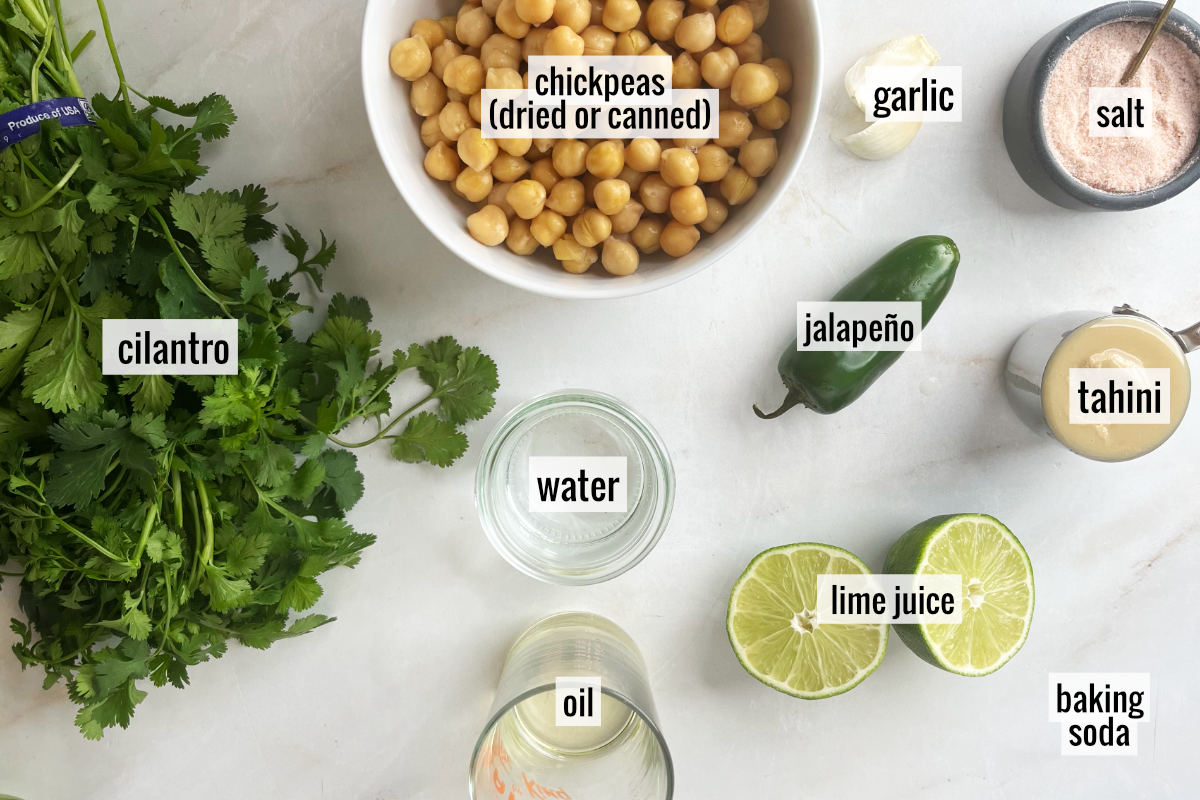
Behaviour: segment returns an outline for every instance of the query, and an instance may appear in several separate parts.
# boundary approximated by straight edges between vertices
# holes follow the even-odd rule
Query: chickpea
[[[701,87],[701,70],[700,63],[695,60],[691,54],[685,52],[678,55],[673,62],[672,84],[673,88],[686,89],[694,89]]]
[[[424,167],[427,173],[436,180],[448,182],[456,178],[462,167],[461,161],[453,149],[446,142],[438,142],[427,153],[424,160]]]
[[[522,43],[502,32],[489,37],[480,49],[480,58],[485,69],[494,68],[507,68],[515,70],[519,69],[522,57]]]
[[[592,195],[597,208],[602,213],[611,217],[621,212],[630,201],[631,197],[631,188],[626,182],[618,179],[608,179],[600,181]]]
[[[468,217],[467,224],[470,235],[485,246],[496,246],[505,241],[509,233],[509,222],[504,210],[495,205],[488,205]]]
[[[707,216],[707,207],[703,190],[696,185],[676,189],[672,194],[669,201],[669,210],[674,219],[686,225],[694,225],[703,221]]]
[[[545,206],[566,217],[572,217],[576,215],[582,210],[586,195],[582,182],[573,178],[567,178],[555,184],[551,190]]]
[[[714,197],[706,197],[707,213],[706,219],[698,226],[705,232],[711,234],[717,233],[723,226],[728,216],[729,210],[728,206],[722,199]]]
[[[544,53],[549,56],[580,56],[584,54],[585,44],[583,38],[569,27],[565,26],[559,26],[550,33],[545,42]]]
[[[753,33],[742,42],[732,47],[738,55],[741,64],[760,63],[764,60],[765,48],[764,42],[759,34]]]
[[[773,97],[754,111],[754,118],[758,125],[769,131],[775,131],[784,127],[790,119],[791,109],[787,101],[780,97]]]
[[[652,174],[646,178],[639,190],[639,199],[646,209],[655,214],[665,213],[669,207],[669,201],[672,189],[659,174]]]
[[[576,241],[570,234],[561,237],[553,246],[553,253],[567,272],[575,274],[581,274],[587,271],[598,259],[595,249],[590,247],[585,247]]]
[[[420,135],[422,142],[427,148],[431,148],[437,143],[447,141],[440,128],[438,116],[431,116],[424,119],[421,124]]]
[[[696,155],[689,150],[681,148],[671,148],[663,152],[660,171],[662,179],[670,186],[676,188],[693,185],[698,181],[699,167]]]
[[[498,146],[494,140],[484,138],[480,129],[472,128],[464,132],[460,137],[457,143],[458,154],[464,163],[474,169],[481,171],[486,170],[495,159],[499,151]]]
[[[530,169],[530,164],[523,158],[501,151],[491,165],[491,173],[495,179],[506,183],[520,180]]]
[[[681,0],[652,0],[645,14],[648,32],[656,40],[665,42],[674,40],[676,30],[683,18],[685,3]]]
[[[534,28],[522,43],[522,56],[527,62],[530,57],[544,55],[545,53],[545,44],[552,30],[544,28]]]
[[[740,66],[735,74],[730,88],[734,102],[746,109],[762,105],[775,96],[778,89],[778,80],[773,72],[763,64],[748,63]]]
[[[620,174],[618,178],[626,183],[630,186],[631,192],[636,192],[646,177],[646,173],[639,172],[631,168],[627,165]]]
[[[621,33],[617,36],[614,48],[614,55],[641,55],[649,48],[651,43],[648,36],[640,30],[632,30]]]
[[[389,53],[389,64],[394,74],[408,81],[414,81],[428,73],[432,64],[432,57],[430,49],[425,39],[417,36],[414,36],[395,42]]]
[[[430,117],[439,113],[446,103],[447,99],[447,92],[445,86],[431,73],[427,73],[412,83],[410,91],[410,102],[417,114],[423,117]]]
[[[467,0],[468,3],[473,5],[477,4],[481,5],[485,11],[490,17],[495,18],[502,0],[478,0],[478,4],[475,0]]]
[[[771,58],[762,63],[775,73],[779,86],[777,94],[781,96],[787,94],[791,89],[793,85],[793,74],[790,64],[786,61],[780,58]]]
[[[464,54],[456,57],[446,65],[443,77],[446,86],[468,97],[481,90],[484,84],[485,76],[482,62],[474,56],[468,54]]]
[[[672,56],[655,41],[652,45],[640,54],[644,56],[666,56],[670,57]]]
[[[587,154],[585,164],[589,173],[601,179],[615,178],[624,169],[624,149],[620,141],[613,140],[600,143],[590,149]]]
[[[518,40],[523,38],[530,32],[531,24],[521,18],[517,12],[515,0],[501,0],[495,14],[495,25],[504,33]]]
[[[519,90],[524,88],[523,80],[521,74],[514,69],[505,67],[499,68],[490,68],[486,70],[485,83],[485,89],[496,89]]]
[[[592,9],[589,0],[557,0],[553,17],[558,26],[568,28],[577,34],[582,31],[591,23]]]
[[[691,0],[691,5],[698,9],[705,10],[711,9],[717,5],[720,0]]]
[[[553,15],[556,5],[555,0],[516,0],[515,9],[518,15],[524,20],[532,25],[541,25],[549,20]]]
[[[455,16],[449,15],[437,19],[437,23],[442,27],[445,36],[447,40],[457,43],[456,38],[456,25],[457,21]]]
[[[703,12],[685,16],[679,23],[675,31],[674,41],[680,48],[693,53],[703,51],[712,46],[716,39],[716,21],[714,15],[708,12]]]
[[[720,187],[721,194],[730,206],[740,205],[752,198],[757,191],[757,182],[744,168],[734,166],[721,182]]]
[[[554,145],[552,158],[554,167],[560,176],[567,177],[573,177],[583,174],[586,169],[586,160],[589,149],[586,143],[577,140],[559,139]]]
[[[690,151],[695,154],[699,152],[702,147],[707,144],[709,140],[705,138],[676,138],[673,141],[675,147],[682,148]]]
[[[439,80],[444,80],[444,74],[446,66],[455,58],[463,54],[460,46],[449,40],[444,41],[433,50],[431,56],[432,61],[431,66],[431,71],[437,76]]]
[[[676,220],[672,220],[663,228],[660,238],[660,246],[664,253],[676,258],[683,257],[691,252],[699,241],[701,232],[694,226],[684,224]]]
[[[475,7],[459,15],[456,23],[455,32],[457,40],[462,44],[469,47],[480,47],[494,31],[493,20],[482,7]]]
[[[764,24],[769,14],[770,0],[741,0],[736,4],[747,9],[751,14],[753,21],[753,25],[756,30]]]
[[[560,176],[549,159],[543,159],[536,162],[532,165],[530,175],[531,179],[538,182],[548,191],[560,182]]]
[[[634,139],[626,146],[625,157],[626,165],[640,172],[645,173],[656,170],[660,164],[661,156],[661,147],[655,139],[643,137]]]
[[[754,22],[752,13],[745,6],[735,5],[723,10],[717,20],[716,27],[716,35],[719,40],[728,44],[737,45],[745,41],[754,31]]]
[[[507,199],[507,193],[513,184],[505,183],[495,184],[494,182],[493,189],[487,199],[487,204],[495,206],[499,208],[505,213],[507,218],[511,218],[515,216],[512,208],[508,204]]]
[[[777,141],[772,137],[755,139],[745,143],[739,151],[738,163],[752,178],[759,178],[766,174],[776,165],[778,158]]]
[[[469,113],[475,123],[481,125],[483,117],[482,110],[482,92],[478,92],[470,97],[467,104]]]
[[[715,142],[719,146],[727,148],[736,148],[748,139],[753,126],[748,116],[743,111],[721,111],[718,116],[719,128],[719,134]]]
[[[631,239],[633,243],[642,253],[647,255],[655,253],[660,249],[661,236],[664,228],[664,222],[658,217],[646,217],[640,221],[631,234]]]
[[[532,235],[530,222],[519,218],[511,221],[509,225],[509,232],[506,242],[508,249],[515,254],[523,256],[531,255],[537,251],[539,244]]]
[[[611,274],[619,276],[625,276],[633,274],[638,269],[640,258],[638,251],[631,243],[623,239],[611,238],[604,242],[602,253],[602,264],[605,270]]]
[[[531,220],[538,216],[543,211],[547,193],[546,187],[537,181],[527,179],[515,183],[509,190],[506,196],[509,205],[517,216],[524,220]]]
[[[587,208],[572,223],[572,235],[577,242],[586,247],[593,247],[603,242],[611,235],[612,229],[611,219],[595,208]]]
[[[511,156],[522,157],[529,153],[532,147],[532,139],[528,137],[522,137],[520,138],[501,138],[496,140],[498,145],[503,152]]]
[[[539,244],[545,247],[550,247],[563,236],[566,231],[567,226],[565,218],[560,214],[550,209],[546,209],[531,221],[530,228],[532,234]]]
[[[725,89],[730,87],[735,73],[740,65],[735,51],[731,48],[727,47],[705,54],[702,60],[700,69],[702,78],[712,87],[718,89]]]
[[[556,140],[548,138],[534,138],[532,144],[532,151],[539,156],[544,156],[551,153]]]
[[[708,144],[699,149],[696,155],[699,168],[698,179],[700,183],[714,183],[723,179],[732,165],[734,158],[722,147],[715,144]]]
[[[589,0],[591,11],[590,25],[603,25],[603,11],[606,0]]]
[[[628,234],[634,230],[645,212],[645,207],[639,202],[631,200],[619,211],[611,217],[613,234]]]
[[[446,34],[438,21],[430,18],[416,20],[410,31],[410,36],[421,38],[431,52],[446,40]]]
[[[774,133],[758,126],[753,126],[748,140],[751,141],[764,138],[774,138]]]
[[[461,171],[455,180],[454,187],[458,193],[471,202],[480,202],[488,197],[493,187],[493,177],[491,171],[480,172],[467,167]]]
[[[586,28],[580,35],[584,42],[584,56],[605,56],[613,54],[616,43],[616,34],[602,26],[593,25]]]
[[[447,141],[457,143],[462,135],[467,130],[474,127],[467,105],[459,101],[455,101],[446,104],[437,117],[442,134]]]
[[[642,10],[637,0],[607,0],[604,9],[602,19],[604,25],[613,32],[620,33],[634,29],[641,22]]]

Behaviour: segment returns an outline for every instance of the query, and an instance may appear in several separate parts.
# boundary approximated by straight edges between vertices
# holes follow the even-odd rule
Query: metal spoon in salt
[[[1127,84],[1136,74],[1152,47],[1157,37],[1174,7],[1176,0],[1168,0],[1156,21],[1139,52],[1133,60],[1121,79],[1121,85]]]

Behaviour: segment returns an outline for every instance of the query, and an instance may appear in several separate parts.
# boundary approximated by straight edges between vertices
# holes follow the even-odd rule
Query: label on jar
[[[962,122],[963,67],[941,66],[868,66],[865,75],[870,102],[864,105],[866,122],[892,121],[925,122]]]
[[[529,511],[537,513],[572,512],[576,513],[627,512],[627,457],[561,457],[532,456],[528,458],[529,492]]]
[[[1089,135],[1093,137],[1150,137],[1153,132],[1153,93],[1149,87],[1114,87],[1096,88],[1089,89]]]
[[[1171,369],[1131,367],[1127,368],[1070,368],[1068,376],[1071,401],[1069,423],[1097,425],[1143,424],[1169,425],[1171,421]]]
[[[922,303],[918,301],[843,302],[839,301],[799,302],[797,306],[797,351],[895,351],[920,350],[922,325]]]
[[[103,319],[102,324],[102,372],[106,375],[236,375],[238,371],[238,338],[237,321],[232,319]]]
[[[1049,721],[1061,724],[1060,754],[1066,756],[1138,756],[1140,723],[1147,722],[1147,712],[1152,706],[1149,697],[1151,685],[1150,673],[1049,673]]]

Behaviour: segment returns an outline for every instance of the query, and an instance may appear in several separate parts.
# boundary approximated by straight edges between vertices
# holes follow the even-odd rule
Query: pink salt
[[[1063,53],[1052,72],[1042,104],[1044,126],[1053,154],[1066,171],[1085,184],[1110,193],[1133,193],[1160,186],[1171,180],[1192,160],[1200,134],[1200,57],[1185,42],[1165,30],[1160,33],[1141,68],[1127,86],[1150,87],[1153,98],[1152,134],[1147,137],[1106,138],[1089,136],[1089,89],[1121,86],[1120,79],[1149,34],[1151,24],[1125,21],[1105,24],[1084,34]]]

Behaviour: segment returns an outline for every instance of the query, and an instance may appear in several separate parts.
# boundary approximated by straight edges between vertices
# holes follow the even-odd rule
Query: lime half
[[[900,638],[917,656],[948,671],[967,676],[982,676],[996,671],[1016,654],[1028,637],[1034,606],[1034,583],[1031,563],[1022,545],[1012,532],[995,518],[977,513],[934,517],[910,529],[892,546],[885,563],[885,573],[934,574],[962,574],[962,621],[959,625],[935,624],[894,625]]]
[[[883,661],[889,632],[886,625],[822,625],[817,617],[817,576],[823,574],[870,574],[862,560],[840,548],[822,544],[804,543],[778,547],[761,553],[752,560],[731,591],[726,627],[734,652],[744,668],[758,680],[785,694],[806,699],[818,699],[844,693],[863,681]]]

